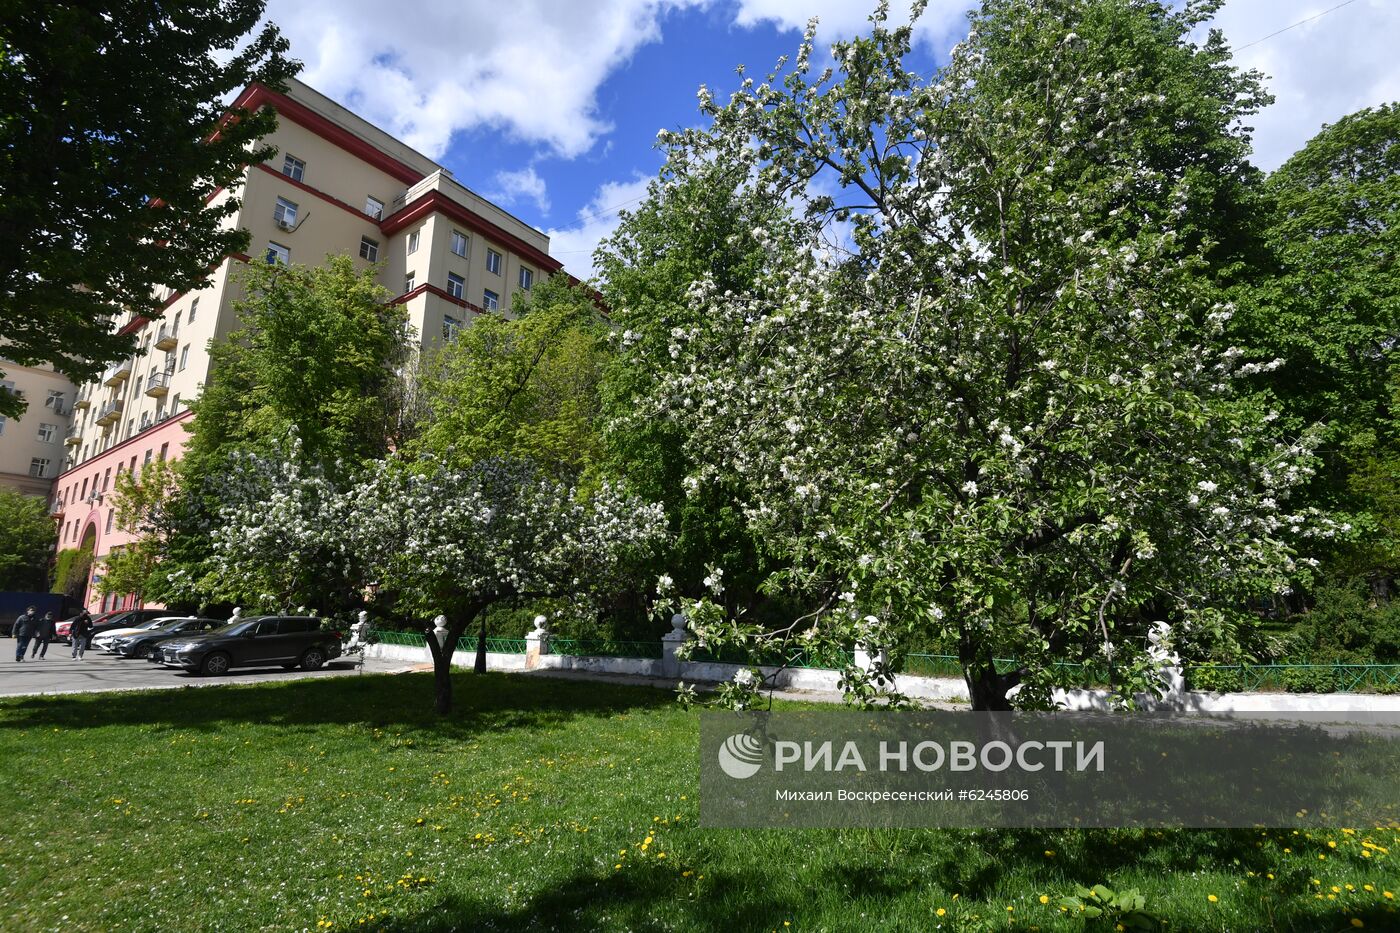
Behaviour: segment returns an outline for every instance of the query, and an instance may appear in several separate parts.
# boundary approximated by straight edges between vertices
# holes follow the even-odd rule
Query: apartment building
[[[98,575],[103,557],[130,542],[115,526],[110,494],[117,475],[156,460],[180,457],[191,412],[186,403],[198,394],[209,372],[208,344],[238,329],[233,304],[242,297],[237,270],[247,262],[316,264],[330,254],[348,254],[379,270],[380,281],[402,305],[424,348],[450,338],[480,313],[508,313],[517,296],[561,268],[548,254],[548,237],[463,186],[444,168],[300,82],[292,81],[285,95],[256,84],[239,95],[238,107],[273,107],[279,115],[279,128],[266,140],[278,150],[273,160],[248,167],[241,190],[242,207],[228,222],[251,232],[250,255],[227,256],[197,291],[163,295],[164,316],[154,320],[128,314],[116,325],[136,341],[135,355],[110,366],[99,380],[77,389],[75,418],[64,439],[70,458],[52,486],[53,508],[59,523],[59,548],[92,548]],[[101,598],[90,590],[87,602],[93,611],[132,605],[131,598]],[[221,190],[210,196],[211,204],[231,195]]]
[[[27,410],[21,418],[0,417],[0,485],[31,495],[48,497],[54,480],[66,466],[66,447],[76,389],[68,379],[49,366],[28,367],[0,359],[0,391],[18,394],[28,402]]]

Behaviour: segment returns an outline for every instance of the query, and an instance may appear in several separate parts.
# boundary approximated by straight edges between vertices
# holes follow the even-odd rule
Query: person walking
[[[35,634],[34,645],[30,655],[32,660],[36,655],[39,659],[45,659],[48,645],[56,636],[56,622],[52,612],[46,612],[44,616],[38,620]]]
[[[29,606],[25,614],[18,617],[14,625],[12,633],[16,640],[16,662],[23,662],[30,640],[37,631],[40,620],[36,613],[36,607]]]
[[[91,615],[84,609],[75,618],[70,629],[70,636],[72,643],[72,658],[77,659],[83,659],[88,640],[93,627]]]

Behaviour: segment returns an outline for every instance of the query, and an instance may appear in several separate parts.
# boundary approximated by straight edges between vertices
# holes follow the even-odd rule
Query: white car
[[[184,618],[180,616],[157,617],[139,626],[114,629],[99,634],[92,639],[91,645],[92,649],[114,653],[114,646],[117,640],[136,634],[159,628]]]

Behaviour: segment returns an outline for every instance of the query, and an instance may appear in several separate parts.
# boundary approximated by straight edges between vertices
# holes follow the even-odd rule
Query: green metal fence
[[[662,643],[622,640],[551,638],[549,642],[550,653],[563,655],[649,659],[662,659]]]
[[[426,647],[425,637],[422,633],[394,631],[377,630],[372,633],[371,638],[382,644],[397,645],[415,647]]]

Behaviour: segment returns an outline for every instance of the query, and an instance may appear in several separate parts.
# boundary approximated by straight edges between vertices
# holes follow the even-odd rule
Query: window
[[[381,219],[383,215],[384,203],[373,197],[367,197],[366,199],[364,211],[367,215],[376,220]]]
[[[519,270],[519,287],[526,290],[531,290],[533,283],[533,270],[526,268],[522,266]]]
[[[450,341],[455,339],[463,326],[463,321],[449,315],[444,315],[442,329],[442,334],[444,341]]]
[[[65,392],[53,390],[48,390],[45,402],[45,407],[53,410],[55,414],[61,415],[66,413],[64,402],[65,398]]]
[[[290,258],[290,252],[288,247],[274,242],[269,242],[265,254],[265,261],[269,264],[280,264],[285,265],[289,264]]]
[[[160,447],[158,458],[161,462],[167,459],[169,443],[165,443]]]
[[[407,238],[407,254],[411,255],[416,252],[419,246],[420,238],[420,231],[412,231]]]
[[[129,438],[134,432],[134,427],[135,423],[134,419],[127,420],[125,431],[123,435],[123,439]]]
[[[32,458],[29,470],[29,476],[38,478],[42,478],[48,475],[48,469],[51,464],[51,460],[47,458]]]
[[[153,453],[153,449],[147,449],[145,452],[143,462],[143,467],[149,465],[152,461]]]
[[[177,312],[174,319],[172,334],[178,335],[180,323],[183,312]]]
[[[108,512],[105,531],[108,533],[112,532],[114,523],[115,509],[113,509]]]
[[[189,310],[188,323],[192,324],[195,320],[199,303],[199,298],[195,297],[192,302]]]
[[[488,289],[484,290],[482,303],[484,308],[488,310],[497,310],[499,306],[499,295],[493,291]]]
[[[180,394],[176,392],[171,402],[170,413],[172,417],[178,413],[180,402]]]
[[[377,241],[373,240],[366,236],[362,236],[359,249],[359,256],[371,262],[376,262],[378,258],[378,253],[379,245]]]
[[[290,155],[286,155],[284,161],[282,169],[282,173],[296,181],[302,181],[304,176],[305,164],[302,160],[297,159]]]
[[[191,345],[187,344],[181,350],[178,368],[181,372],[186,368],[189,349]]]
[[[111,470],[109,467],[104,473],[102,485],[102,492],[105,494],[110,487]]]
[[[41,422],[37,432],[37,441],[48,443],[52,443],[57,439],[58,425]]]
[[[448,277],[447,291],[452,298],[462,299],[464,294],[465,280],[460,276],[449,272]]]
[[[416,286],[415,273],[410,272],[405,275],[404,284],[404,293],[406,294],[412,292]]]
[[[450,248],[452,253],[460,257],[467,257],[468,244],[467,237],[460,232],[454,230],[451,235],[451,239]]]
[[[3,416],[0,416],[0,436],[3,436],[6,422],[7,419]]]
[[[486,267],[488,272],[499,275],[501,272],[501,254],[488,248],[486,258]]]
[[[87,494],[88,482],[87,478],[83,478],[82,484],[80,498],[86,498]]]
[[[298,208],[296,203],[278,196],[274,210],[274,221],[276,225],[284,229],[290,229],[295,226]]]

